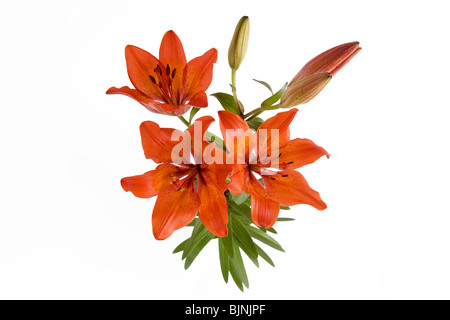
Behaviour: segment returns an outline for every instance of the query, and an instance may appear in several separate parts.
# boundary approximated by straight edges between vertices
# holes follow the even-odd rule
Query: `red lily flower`
[[[213,64],[217,61],[217,50],[212,48],[203,55],[187,62],[182,43],[174,31],[168,31],[164,36],[161,43],[158,59],[143,49],[130,45],[125,48],[128,75],[135,89],[125,86],[121,88],[112,87],[105,93],[110,94],[122,94],[133,98],[149,110],[156,113],[179,116],[185,114],[192,106],[203,108],[208,106],[207,96],[205,92],[211,83],[212,77]]]
[[[191,222],[199,211],[199,217],[207,229],[216,236],[223,237],[227,235],[228,213],[226,199],[224,193],[227,188],[226,179],[231,170],[231,166],[224,164],[207,164],[202,161],[197,164],[189,162],[190,155],[183,155],[183,164],[173,164],[172,153],[179,141],[172,141],[173,133],[182,138],[189,135],[192,146],[200,147],[203,154],[206,147],[213,149],[213,153],[218,153],[224,157],[223,151],[215,147],[214,143],[210,144],[203,139],[207,129],[214,119],[209,116],[198,118],[185,134],[177,129],[161,128],[152,121],[143,122],[140,127],[143,148],[146,157],[159,164],[156,169],[141,175],[123,178],[121,184],[125,191],[130,191],[138,198],[150,198],[154,196],[158,196],[153,210],[152,219],[153,232],[156,239],[161,240],[168,238],[174,231],[183,227]],[[194,131],[197,126],[201,126],[201,141],[195,136]],[[192,147],[191,152],[194,157],[195,151]]]
[[[314,162],[322,156],[328,154],[325,150],[307,139],[298,139],[290,140],[289,126],[298,110],[292,109],[286,112],[282,112],[262,123],[252,138],[250,134],[244,139],[242,135],[250,130],[247,122],[230,111],[219,111],[220,126],[228,149],[238,153],[241,146],[237,143],[239,139],[227,139],[227,129],[236,130],[241,136],[241,142],[245,141],[245,164],[235,164],[230,177],[231,181],[227,188],[233,193],[239,195],[245,188],[245,192],[251,194],[251,213],[253,222],[259,227],[263,226],[269,228],[273,226],[278,217],[280,206],[290,206],[298,204],[308,204],[322,211],[327,207],[320,197],[319,193],[311,189],[304,177],[296,169]],[[272,129],[278,131],[278,151],[276,148],[272,136]],[[256,161],[249,161],[250,155],[254,148],[256,152]],[[264,185],[255,177],[255,173],[261,175]],[[273,162],[266,163],[268,158],[278,161],[276,167]],[[268,176],[270,170],[272,174]],[[267,130],[267,134],[263,133]]]

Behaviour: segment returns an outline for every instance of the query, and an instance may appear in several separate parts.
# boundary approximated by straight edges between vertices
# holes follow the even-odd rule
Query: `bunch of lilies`
[[[184,131],[171,128],[165,128],[152,121],[144,121],[139,128],[145,157],[152,160],[157,164],[156,168],[143,174],[121,179],[122,188],[140,198],[157,197],[152,216],[153,234],[157,240],[167,239],[175,231],[186,226],[194,227],[191,236],[177,247],[174,252],[183,252],[185,268],[189,267],[200,252],[211,240],[218,239],[221,270],[226,283],[230,273],[238,288],[248,287],[248,280],[241,254],[242,250],[257,266],[259,256],[273,265],[273,261],[257,244],[254,239],[280,250],[284,250],[268,233],[276,233],[272,226],[278,221],[294,220],[279,217],[280,211],[298,204],[306,204],[323,211],[327,206],[317,191],[311,188],[304,177],[297,169],[314,162],[323,156],[329,156],[326,150],[308,139],[291,138],[289,127],[298,112],[295,106],[309,102],[327,85],[335,74],[361,50],[358,42],[346,43],[327,50],[311,60],[296,74],[292,80],[275,93],[267,82],[257,81],[271,90],[271,96],[263,101],[260,107],[246,113],[243,104],[237,97],[236,74],[246,54],[249,35],[249,17],[244,17],[238,22],[229,48],[228,59],[231,70],[231,93],[213,93],[224,110],[218,112],[218,116],[222,138],[207,131],[215,119],[211,116],[204,116],[194,119],[199,111],[209,105],[206,92],[212,81],[214,64],[217,60],[218,51],[214,48],[188,62],[181,41],[173,31],[167,31],[162,40],[158,58],[140,48],[130,45],[124,49],[129,79],[134,87],[110,88],[106,94],[121,94],[132,98],[152,112],[170,116],[176,116],[188,127]],[[286,109],[265,121],[259,117],[266,110]],[[189,120],[183,116],[190,111]]]

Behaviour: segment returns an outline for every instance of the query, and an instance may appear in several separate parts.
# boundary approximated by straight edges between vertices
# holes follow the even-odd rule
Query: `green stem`
[[[231,77],[232,82],[231,84],[233,96],[240,113],[240,116],[243,117],[244,113],[244,111],[238,99],[236,89],[236,69],[232,69],[232,73]]]
[[[244,119],[247,121],[249,121],[256,117],[265,111],[270,110],[274,110],[279,108],[280,106],[280,104],[276,104],[271,106],[266,106],[264,107],[262,106],[254,110],[243,116],[243,120]]]
[[[179,119],[188,127],[190,127],[190,123],[182,116],[178,116]]]

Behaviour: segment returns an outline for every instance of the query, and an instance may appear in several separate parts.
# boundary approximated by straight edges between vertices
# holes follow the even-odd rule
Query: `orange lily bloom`
[[[180,116],[187,112],[192,106],[203,108],[208,106],[207,96],[205,92],[211,83],[212,79],[213,64],[217,61],[217,50],[213,48],[201,56],[187,62],[182,43],[174,31],[168,31],[164,36],[161,43],[158,59],[143,49],[130,45],[125,48],[125,53],[128,75],[135,89],[125,86],[120,88],[112,87],[105,93],[110,94],[121,94],[131,97],[140,103],[150,111],[161,114]]]
[[[245,164],[234,164],[228,188],[233,194],[240,195],[244,188],[246,193],[251,194],[251,214],[253,222],[259,227],[263,226],[269,228],[273,226],[278,217],[280,206],[290,206],[298,204],[308,204],[322,211],[327,207],[316,190],[311,189],[304,177],[296,169],[314,162],[321,157],[328,154],[325,150],[307,139],[296,139],[290,140],[289,127],[298,110],[292,109],[286,112],[282,112],[262,123],[252,138],[249,134],[245,138],[241,136],[241,145],[237,143],[239,139],[227,139],[227,130],[235,130],[241,134],[248,133],[250,129],[247,123],[237,115],[228,111],[219,111],[220,125],[227,149],[237,153],[245,140]],[[278,151],[275,145],[272,130],[278,130]],[[255,161],[250,161],[250,155],[253,150],[257,151]],[[260,175],[264,184],[260,183],[255,174]],[[267,163],[268,157],[276,161]]]
[[[362,49],[359,45],[359,42],[355,41],[339,45],[328,50],[320,54],[308,62],[304,66],[290,82],[286,90],[281,97],[281,108],[289,108],[301,104],[307,103],[317,95],[328,83],[335,74],[340,70]]]
[[[214,120],[211,116],[198,118],[191,127],[184,133],[176,129],[162,128],[152,121],[144,121],[140,127],[143,148],[146,157],[159,164],[156,169],[141,175],[123,178],[120,183],[125,191],[130,191],[138,198],[150,198],[154,196],[158,196],[153,210],[152,219],[153,232],[156,239],[161,240],[168,238],[174,231],[183,227],[190,223],[199,211],[199,217],[206,228],[216,236],[223,237],[227,235],[228,212],[226,200],[224,193],[227,188],[226,179],[231,170],[231,166],[224,164],[207,164],[202,161],[197,164],[189,162],[190,155],[183,155],[183,164],[174,164],[172,158],[173,149],[180,142],[171,140],[174,133],[180,138],[189,135],[192,146],[200,147],[203,151],[208,147],[214,149],[213,152],[224,153],[221,149],[217,148],[214,143],[210,144],[203,138],[209,126]],[[201,137],[202,141],[198,141],[194,134],[196,126],[201,126]],[[195,150],[191,149],[194,158]]]

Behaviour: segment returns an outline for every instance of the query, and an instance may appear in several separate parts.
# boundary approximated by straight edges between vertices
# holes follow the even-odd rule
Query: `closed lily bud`
[[[249,28],[250,26],[249,19],[246,15],[240,19],[237,25],[229,48],[228,56],[229,64],[232,69],[237,70],[242,62],[245,56],[247,50],[249,35]]]
[[[361,49],[358,41],[343,44],[332,48],[320,54],[308,62],[304,66],[298,73],[291,81],[290,83],[294,83],[299,81],[313,74],[323,72],[329,72],[333,76],[353,58]]]
[[[325,87],[332,78],[332,74],[328,72],[320,72],[308,76],[304,78],[299,81],[293,83],[291,82],[286,90],[281,97],[280,106],[282,108],[290,108],[302,104],[309,102],[312,99]]]

